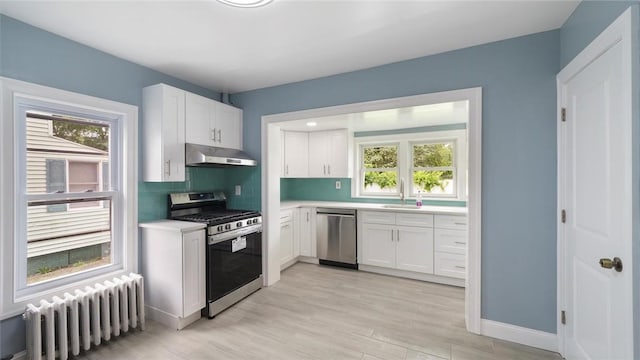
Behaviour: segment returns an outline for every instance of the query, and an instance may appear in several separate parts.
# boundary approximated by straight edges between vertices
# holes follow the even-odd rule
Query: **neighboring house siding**
[[[29,220],[27,232],[28,246],[28,258],[110,242],[110,209],[101,205],[89,208],[68,209],[65,204],[61,205],[29,207],[27,211]],[[103,169],[102,163],[108,161],[108,154],[103,151],[52,136],[51,121],[39,119],[27,119],[27,142],[29,146],[27,153],[27,169],[28,177],[27,192],[32,193],[46,193],[48,189],[47,184],[47,160],[96,162],[99,169]],[[102,179],[102,175],[97,178]]]

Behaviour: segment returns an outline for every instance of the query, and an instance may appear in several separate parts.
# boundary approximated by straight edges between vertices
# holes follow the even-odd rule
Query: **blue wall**
[[[561,50],[560,55],[561,69],[565,66],[599,34],[621,14],[625,10],[632,4],[638,4],[638,1],[582,1],[563,25],[560,32]]]
[[[561,44],[561,56],[562,66],[565,66],[612,22],[628,8],[633,5],[633,29],[637,37],[640,30],[640,7],[637,1],[583,1],[569,18],[560,30]],[[640,291],[640,241],[640,165],[640,114],[640,84],[638,59],[636,58],[636,70],[633,80],[634,115],[632,128],[633,136],[633,152],[632,156],[634,167],[632,174],[632,182],[635,186],[632,196],[633,200],[633,258],[634,288],[633,292],[634,300],[634,351],[636,359],[640,359]]]
[[[0,14],[0,76],[21,80],[135,105],[141,107],[142,87],[162,82],[215,99],[219,99],[218,93],[205,89],[99,51],[23,23]],[[223,169],[188,169],[189,181],[182,183],[139,183],[139,221],[165,218],[167,210],[167,193],[195,189],[219,189],[227,186]],[[25,347],[24,324],[20,317],[0,321],[0,359],[11,353],[22,351]],[[141,126],[140,133],[145,130]]]
[[[556,329],[556,182],[556,95],[555,76],[559,70],[559,30],[532,35],[329,77],[232,95],[232,100],[244,110],[244,136],[245,150],[255,157],[260,156],[260,118],[264,115],[358,102],[481,86],[483,90],[483,202],[482,237],[483,241],[482,314],[484,318],[554,333]],[[253,188],[259,188],[259,168],[254,183],[246,183]],[[261,198],[257,196],[252,205],[259,208]],[[291,188],[286,194],[291,197]]]

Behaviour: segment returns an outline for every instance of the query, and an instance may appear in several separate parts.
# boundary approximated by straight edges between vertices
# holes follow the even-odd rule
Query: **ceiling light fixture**
[[[314,127],[317,126],[317,123],[315,122],[307,122],[306,125],[310,127]]]
[[[217,0],[220,2],[224,4],[236,7],[245,8],[249,8],[260,7],[268,4],[272,2],[274,0]]]

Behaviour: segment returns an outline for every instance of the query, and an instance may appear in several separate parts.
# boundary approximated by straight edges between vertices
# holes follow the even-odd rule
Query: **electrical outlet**
[[[241,185],[236,185],[235,188],[235,194],[236,196],[240,196],[241,194]]]
[[[335,188],[339,190],[340,188],[341,190],[341,181],[336,181],[335,184]]]

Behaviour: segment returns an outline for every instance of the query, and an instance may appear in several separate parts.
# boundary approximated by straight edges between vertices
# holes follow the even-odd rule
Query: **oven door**
[[[252,281],[259,277],[262,273],[262,232],[254,232],[249,234],[226,240],[213,244],[209,244],[207,248],[207,301],[212,302]]]

